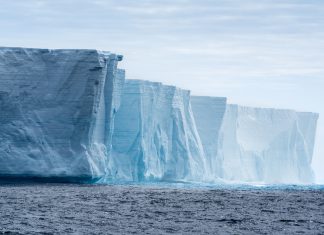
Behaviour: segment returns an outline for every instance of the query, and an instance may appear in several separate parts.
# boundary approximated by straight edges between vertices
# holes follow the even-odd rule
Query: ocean
[[[320,234],[324,234],[324,186],[267,186],[225,185],[200,185],[179,183],[133,184],[115,184],[101,185],[42,183],[1,183],[0,188],[0,234],[162,234]]]

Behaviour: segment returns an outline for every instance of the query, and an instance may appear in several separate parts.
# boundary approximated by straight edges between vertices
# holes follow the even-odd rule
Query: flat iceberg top
[[[270,113],[268,112],[284,113],[288,114],[289,113],[296,113],[308,115],[313,115],[313,116],[318,118],[319,117],[319,113],[303,111],[297,111],[299,110],[280,108],[262,107],[255,107],[242,105],[234,104],[227,104],[228,107],[234,109],[241,110],[247,112],[257,112]]]
[[[87,55],[96,54],[107,58],[109,57],[114,58],[119,61],[123,60],[123,56],[112,53],[109,51],[105,51],[94,49],[53,49],[33,48],[12,47],[0,47],[0,55],[4,56],[6,52],[7,53],[11,53],[9,52],[16,53],[35,54],[39,53],[44,54],[48,53],[49,54],[80,54]]]
[[[94,52],[106,54],[111,54],[111,52],[107,51],[102,51],[95,49],[57,49],[39,48],[33,48],[15,47],[0,47],[0,51],[23,51],[38,52],[36,51],[43,52],[72,52],[76,53],[89,52]]]
[[[128,79],[124,82],[131,87],[132,86],[136,87],[135,86],[144,88],[144,87],[148,88],[150,87],[154,88],[158,88],[171,91],[175,91],[180,92],[184,94],[190,95],[191,91],[189,90],[184,89],[171,85],[167,85],[160,82],[155,82],[146,80],[132,79]]]
[[[195,95],[191,96],[191,99],[197,101],[197,102],[199,101],[204,102],[204,103],[209,101],[212,102],[225,102],[227,101],[227,97],[223,97],[207,96],[198,96]]]

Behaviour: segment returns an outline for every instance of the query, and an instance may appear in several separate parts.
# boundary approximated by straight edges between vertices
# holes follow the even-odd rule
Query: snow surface
[[[110,164],[111,174],[107,177],[110,179],[119,179],[135,181],[156,180],[168,180],[172,181],[183,180],[202,180],[204,176],[205,166],[203,155],[202,146],[195,125],[190,104],[190,92],[171,86],[167,86],[157,83],[147,81],[133,80],[126,80],[122,97],[122,103],[120,108],[116,115],[115,129],[113,136],[113,152]]]
[[[120,57],[111,53],[92,50],[56,50],[12,48],[0,48],[0,175],[8,176],[74,177],[88,179],[100,178],[106,174],[107,162],[113,127],[114,110],[118,107],[118,97],[124,74],[122,70],[117,70],[117,63]]]

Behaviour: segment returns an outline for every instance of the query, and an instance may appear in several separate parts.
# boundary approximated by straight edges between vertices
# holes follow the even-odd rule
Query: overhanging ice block
[[[124,72],[117,69],[117,64],[121,57],[111,53],[94,50],[57,50],[13,48],[0,48],[0,176],[5,177],[56,177],[69,179],[94,180],[103,177],[106,173],[111,141],[114,115],[119,104],[119,96],[118,91],[123,80]]]

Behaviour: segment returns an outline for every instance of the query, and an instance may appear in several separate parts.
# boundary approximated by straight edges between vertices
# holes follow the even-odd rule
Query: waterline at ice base
[[[242,183],[247,184],[314,184],[314,174],[311,167],[318,114],[280,109],[245,107],[228,103],[225,97],[213,97],[191,96],[189,91],[155,82],[125,79],[125,71],[118,68],[118,63],[123,57],[113,53],[94,50],[59,50],[16,48],[0,48],[0,178],[12,181],[34,180],[88,183],[143,182],[186,182],[216,184]]]

